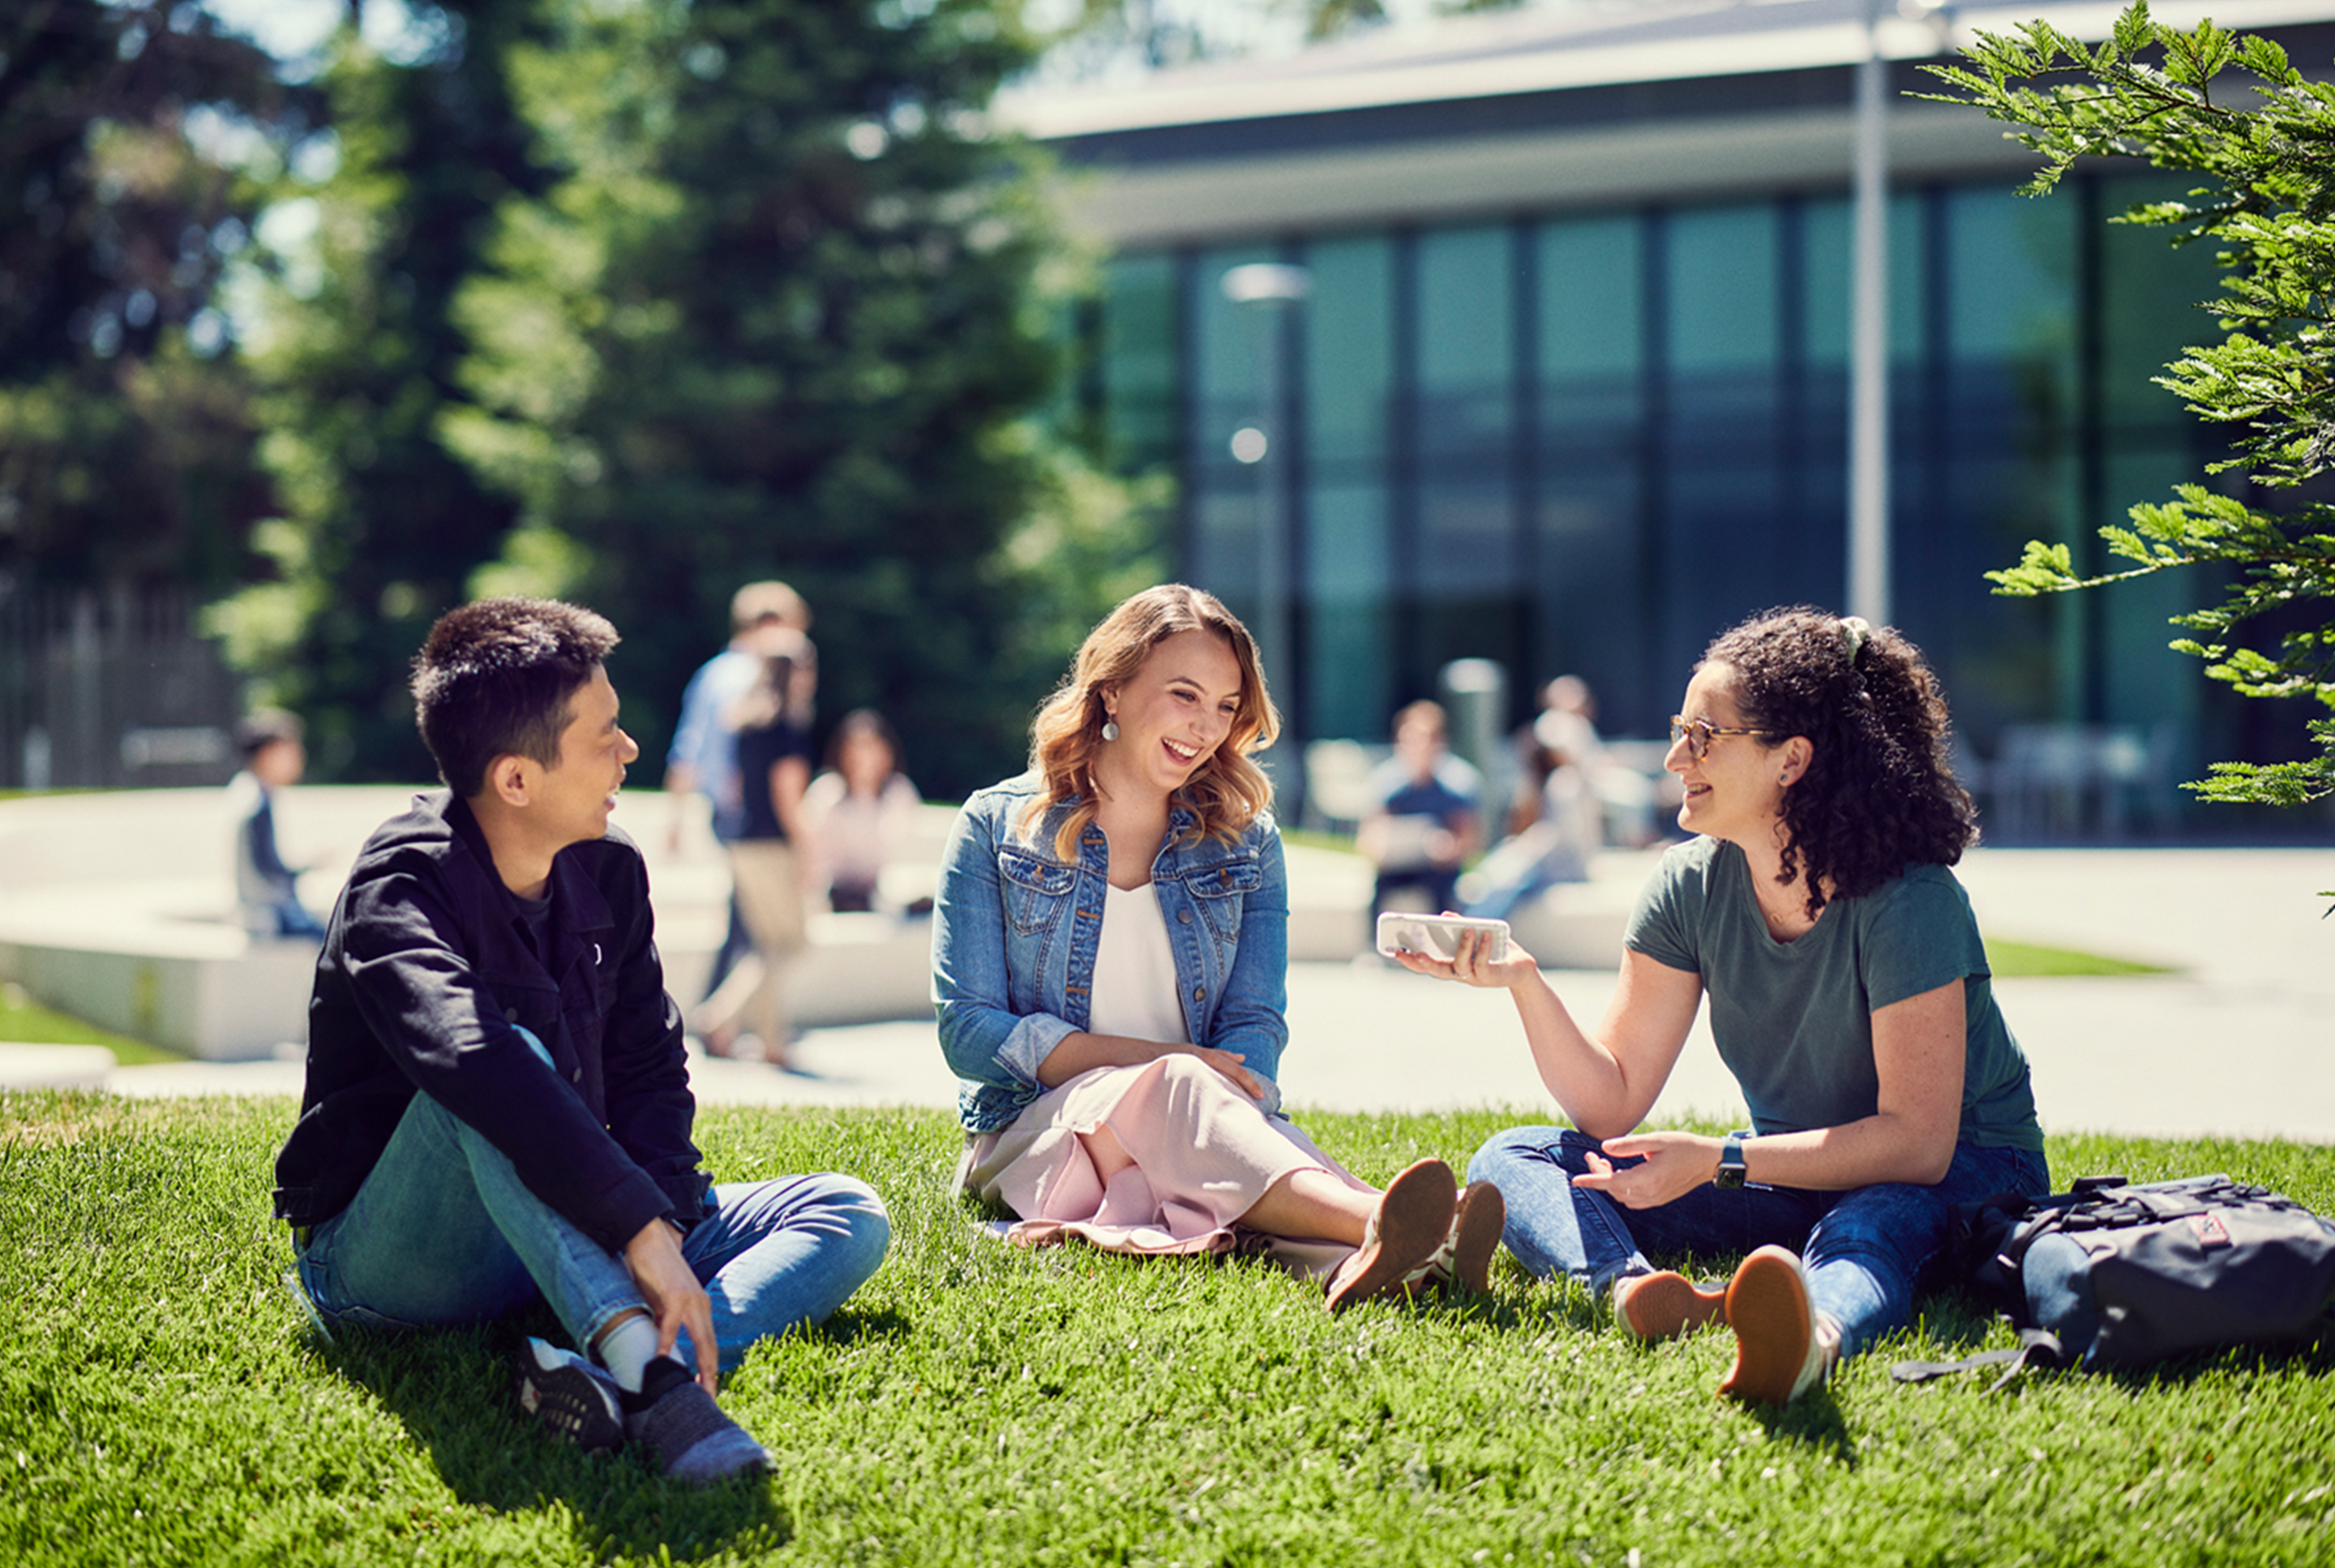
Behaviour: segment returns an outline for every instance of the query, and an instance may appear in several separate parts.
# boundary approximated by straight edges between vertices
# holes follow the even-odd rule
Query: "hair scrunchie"
[[[1873,629],[1869,623],[1862,617],[1853,615],[1840,619],[1838,625],[1846,649],[1847,662],[1853,668]]]

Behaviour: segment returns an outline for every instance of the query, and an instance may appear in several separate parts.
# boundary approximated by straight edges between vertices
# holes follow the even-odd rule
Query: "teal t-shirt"
[[[1772,938],[1757,906],[1748,863],[1739,848],[1719,839],[1697,838],[1668,851],[1641,895],[1626,935],[1627,946],[1667,966],[1700,974],[1710,1001],[1711,1030],[1722,1060],[1740,1085],[1758,1132],[1770,1134],[1838,1126],[1876,1114],[1878,1087],[1870,1022],[1873,1011],[1959,979],[1964,982],[1967,1050],[1959,1142],[1981,1147],[2042,1148],[2026,1060],[1991,996],[1991,972],[1965,892],[1947,867],[1915,865],[1865,896],[1831,901],[1810,931],[1788,944]]]

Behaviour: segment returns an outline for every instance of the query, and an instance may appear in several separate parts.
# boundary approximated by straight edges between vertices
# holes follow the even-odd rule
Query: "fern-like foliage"
[[[2004,35],[1981,34],[1961,64],[1930,67],[1949,91],[1921,96],[1982,110],[2046,160],[2024,191],[2048,194],[2079,158],[2125,158],[2200,177],[2183,198],[2136,204],[2121,221],[2170,229],[2173,243],[2212,242],[2224,272],[2221,295],[2204,303],[2224,333],[2220,342],[2189,348],[2156,379],[2204,419],[2229,427],[2235,456],[2207,471],[2238,470],[2255,485],[2287,491],[2335,469],[2335,83],[2306,80],[2275,42],[2203,23],[2189,32],[2155,23],[2142,0],[2121,15],[2108,40],[2091,47],[2039,20]],[[2200,484],[2184,484],[2170,501],[2133,506],[2129,524],[2100,530],[2120,569],[2079,575],[2066,546],[2030,540],[2019,564],[1987,575],[2001,594],[2025,596],[2087,588],[2177,567],[2221,563],[2229,579],[2220,602],[2173,617],[2188,633],[2171,646],[2205,661],[2207,673],[2248,697],[2311,698],[2335,711],[2335,623],[2280,633],[2269,652],[2236,644],[2237,627],[2278,611],[2335,600],[2335,507],[2310,503],[2271,512]],[[2224,761],[2191,788],[2204,799],[2296,806],[2335,793],[2335,722],[2315,718],[2307,726],[2322,756],[2273,766]]]

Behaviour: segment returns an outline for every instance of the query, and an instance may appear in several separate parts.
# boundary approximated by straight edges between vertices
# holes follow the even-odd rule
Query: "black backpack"
[[[2215,1174],[2137,1186],[2120,1176],[2083,1177],[2069,1193],[2038,1199],[2006,1194],[1956,1207],[1953,1228],[1963,1272],[1984,1301],[2008,1314],[2020,1332],[2021,1346],[1943,1363],[1908,1361],[1892,1370],[1900,1381],[1916,1381],[1982,1365],[2009,1364],[1991,1392],[2007,1386],[2027,1366],[2135,1369],[2185,1351],[2241,1345],[2299,1343],[2329,1328],[2328,1307],[2335,1290],[2335,1224],[2279,1194]]]

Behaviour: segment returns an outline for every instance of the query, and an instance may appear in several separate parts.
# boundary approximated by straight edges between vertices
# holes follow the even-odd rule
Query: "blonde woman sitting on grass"
[[[1085,639],[1069,679],[1037,715],[1029,771],[974,796],[960,813],[945,859],[935,915],[935,988],[943,1051],[962,1081],[960,1186],[1019,1217],[1009,1234],[1025,1245],[1071,1237],[1138,1254],[1216,1253],[1250,1244],[1327,1284],[1329,1310],[1439,1282],[1480,1291],[1501,1224],[1497,1193],[1478,1186],[1461,1195],[1441,1160],[1417,1161],[1380,1192],[1354,1176],[1281,1115],[1277,1072],[1285,1041],[1286,884],[1268,779],[1251,760],[1278,727],[1250,633],[1212,595],[1179,585],[1149,588],[1121,605]]]

